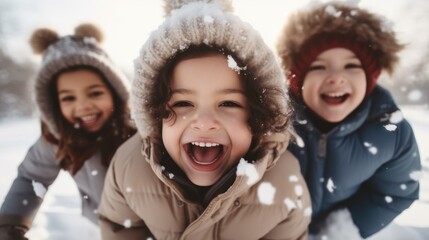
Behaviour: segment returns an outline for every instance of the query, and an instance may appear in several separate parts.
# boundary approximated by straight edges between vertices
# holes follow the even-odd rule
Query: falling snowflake
[[[230,55],[227,56],[228,67],[230,68],[239,74],[241,70],[246,70],[247,67],[246,66],[244,67],[239,67],[237,63],[234,58]]]
[[[130,193],[131,191],[132,193],[132,188],[131,187],[127,187],[126,190],[126,192]]]
[[[295,190],[295,194],[299,197],[302,196],[303,192],[303,187],[300,185],[296,185],[294,189]]]
[[[327,186],[328,191],[332,193],[336,187],[334,184],[333,180],[330,178],[329,178],[327,182],[326,188]]]
[[[264,182],[260,184],[257,190],[257,194],[260,202],[261,202],[261,204],[269,205],[273,204],[276,190],[271,183],[265,182]]]
[[[298,182],[298,177],[296,175],[292,175],[290,176],[289,177],[289,181],[292,182]]]
[[[43,200],[45,193],[46,195],[47,190],[42,184],[33,180],[32,183],[33,189],[37,197],[42,198]]]
[[[335,17],[340,17],[342,13],[341,11],[337,11],[337,9],[331,5],[329,5],[325,8],[325,12],[326,12],[331,15]]]
[[[284,201],[285,204],[289,210],[289,211],[298,207],[296,205],[290,198],[286,198]]]
[[[22,201],[22,203],[24,206],[28,205],[28,201],[29,200],[25,199]]]
[[[245,159],[241,158],[239,163],[237,167],[237,176],[246,176],[248,177],[247,184],[250,186],[256,183],[259,178],[259,175],[254,164],[248,163]]]
[[[412,172],[411,172],[409,176],[411,176],[409,177],[415,181],[419,181],[423,176],[423,172],[421,171],[414,171]]]
[[[299,119],[297,120],[296,120],[298,124],[303,125],[307,124],[307,120],[305,119]]]
[[[83,40],[84,43],[90,45],[95,45],[97,44],[97,40],[93,37],[84,37]]]
[[[123,222],[123,226],[126,228],[130,228],[132,225],[132,223],[130,219],[127,219]]]
[[[370,143],[366,142],[364,142],[364,146],[367,147],[369,152],[374,155],[377,154],[378,150],[377,148]]]
[[[98,171],[97,170],[93,170],[91,173],[92,176],[94,176],[98,175]]]
[[[385,196],[385,200],[387,203],[391,203],[393,201],[392,197],[388,196]]]
[[[390,116],[389,121],[394,124],[396,124],[400,122],[404,119],[402,112],[399,110],[396,111],[390,114]]]
[[[369,147],[368,150],[371,154],[376,155],[378,151],[378,149],[376,147],[372,146],[373,147]]]
[[[401,190],[406,190],[407,189],[407,185],[405,184],[401,184],[400,186]]]
[[[420,100],[423,96],[422,92],[419,90],[413,90],[411,91],[410,91],[408,95],[408,99],[411,101],[414,101],[415,102]]]
[[[388,124],[384,126],[385,129],[389,131],[395,131],[397,127],[396,125],[392,124]]]
[[[172,173],[168,173],[168,177],[171,179],[175,178],[174,177],[174,174]]]
[[[303,148],[304,148],[305,144],[301,137],[298,136],[296,139],[296,144],[297,142],[298,147]]]

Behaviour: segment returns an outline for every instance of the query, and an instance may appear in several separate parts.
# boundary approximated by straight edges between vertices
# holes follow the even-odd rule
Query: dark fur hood
[[[318,4],[309,8],[304,9],[293,14],[289,18],[282,31],[277,44],[277,48],[283,68],[287,70],[292,68],[297,56],[301,51],[304,44],[316,35],[323,33],[329,33],[350,34],[358,41],[368,45],[373,51],[381,67],[391,74],[393,73],[394,67],[398,60],[397,54],[404,47],[398,41],[388,21],[383,17],[358,7],[338,2],[330,2],[322,4]]]

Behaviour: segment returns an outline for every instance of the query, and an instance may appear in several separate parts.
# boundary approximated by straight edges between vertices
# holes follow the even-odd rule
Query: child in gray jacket
[[[41,114],[42,135],[29,150],[24,160],[18,168],[18,175],[14,181],[0,209],[0,240],[7,240],[27,239],[24,236],[31,224],[43,200],[44,194],[48,188],[54,181],[61,169],[69,171],[76,183],[83,200],[83,214],[93,222],[98,224],[96,210],[100,201],[105,175],[111,158],[117,147],[134,133],[135,129],[129,119],[128,96],[128,83],[126,78],[99,45],[102,40],[102,33],[97,27],[91,24],[83,24],[75,28],[75,35],[59,37],[56,32],[45,28],[36,30],[33,34],[31,40],[31,45],[36,53],[43,53],[43,59],[34,84],[34,89],[36,96],[36,102]]]

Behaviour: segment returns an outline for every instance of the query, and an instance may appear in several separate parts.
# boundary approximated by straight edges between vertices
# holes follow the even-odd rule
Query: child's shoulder
[[[280,156],[276,163],[276,165],[267,171],[261,180],[261,182],[265,182],[269,183],[277,189],[279,196],[288,197],[296,197],[300,198],[303,197],[307,200],[309,199],[307,190],[307,186],[301,172],[299,163],[296,157],[289,151],[284,151]]]
[[[144,143],[138,133],[136,133],[121,145],[117,150],[112,160],[113,167],[118,171],[125,172],[130,169],[139,168],[137,166],[148,162],[144,160],[142,152],[143,146],[144,148]]]

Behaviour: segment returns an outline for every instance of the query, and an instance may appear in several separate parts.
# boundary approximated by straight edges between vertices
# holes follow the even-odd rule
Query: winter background
[[[28,149],[40,135],[39,123],[33,102],[29,93],[30,80],[41,57],[33,55],[27,42],[34,28],[51,27],[61,35],[72,33],[74,27],[83,22],[91,22],[99,25],[105,34],[104,48],[131,79],[132,78],[133,60],[147,37],[163,21],[162,0],[145,1],[137,0],[76,0],[72,1],[60,0],[0,0],[0,202],[2,202],[16,174],[17,167],[24,157]],[[429,1],[425,0],[353,0],[353,2],[372,11],[383,15],[391,21],[392,28],[397,32],[400,40],[408,45],[401,54],[402,60],[395,75],[390,79],[385,75],[380,82],[391,89],[400,105],[404,115],[411,123],[419,145],[423,168],[421,180],[421,198],[394,220],[394,224],[372,239],[429,239],[429,149],[427,148],[429,140],[429,35],[427,31],[429,27]],[[69,240],[79,238],[83,240],[100,238],[97,227],[84,218],[80,216],[80,198],[73,180],[67,173],[62,172],[50,189],[28,235],[31,240]],[[308,0],[234,0],[233,5],[237,14],[244,20],[250,23],[262,34],[268,45],[274,48],[277,37],[288,15],[296,9],[312,3]]]

